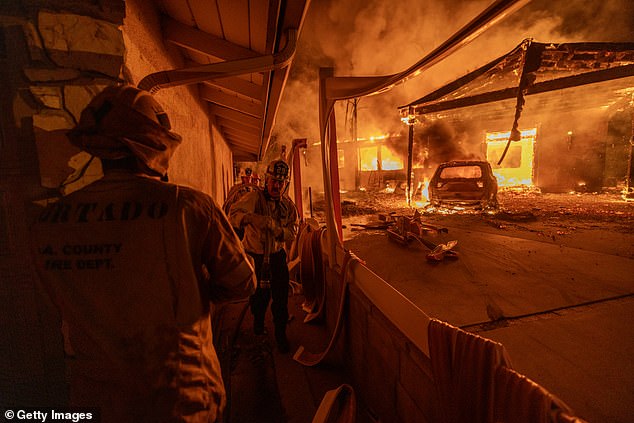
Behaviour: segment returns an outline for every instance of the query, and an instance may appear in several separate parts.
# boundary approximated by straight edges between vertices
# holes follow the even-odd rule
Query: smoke
[[[491,0],[458,0],[399,2],[380,0],[322,0],[312,2],[300,37],[298,50],[279,110],[274,134],[277,141],[290,145],[292,138],[308,138],[309,145],[319,141],[318,114],[318,67],[333,67],[337,76],[385,75],[402,71],[429,53],[489,5]],[[510,51],[528,37],[540,42],[555,42],[607,41],[621,42],[634,40],[634,2],[630,0],[569,0],[565,2],[548,0],[534,0],[466,46],[419,76],[383,94],[360,99],[358,111],[358,137],[402,132],[404,127],[399,118],[397,107],[410,103],[449,82]],[[338,139],[350,138],[350,124],[345,121],[346,102],[338,102],[336,109]],[[312,153],[311,161],[318,161],[319,157]],[[321,176],[320,172],[310,172]]]

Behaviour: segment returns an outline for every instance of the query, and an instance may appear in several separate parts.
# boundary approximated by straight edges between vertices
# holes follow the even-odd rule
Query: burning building
[[[434,160],[481,158],[491,162],[500,186],[517,185],[538,186],[542,191],[557,192],[579,191],[596,192],[608,187],[629,187],[631,182],[631,150],[634,85],[634,43],[574,43],[554,44],[540,43],[527,39],[509,53],[413,102],[399,108],[402,120],[414,125],[414,131],[431,136],[442,126],[454,127],[459,134],[454,139],[436,140],[446,144],[459,142],[459,148],[453,147],[456,157],[438,157]],[[429,150],[433,161],[433,149]]]

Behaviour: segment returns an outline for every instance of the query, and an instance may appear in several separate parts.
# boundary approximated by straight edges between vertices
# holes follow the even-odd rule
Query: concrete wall
[[[375,420],[385,423],[429,423],[441,421],[440,409],[431,370],[430,358],[405,335],[398,325],[381,311],[381,306],[366,295],[360,285],[364,283],[376,287],[387,283],[367,270],[363,272],[349,272],[347,297],[344,312],[344,327],[335,349],[328,359],[344,365],[352,382],[359,403]],[[328,269],[326,252],[324,250],[326,277],[325,323],[331,332],[335,328],[341,297],[343,279],[338,270]],[[402,295],[397,295],[386,300],[405,317],[413,310],[403,297],[400,304],[398,299]],[[427,330],[422,324],[417,330]],[[422,320],[427,318],[421,315]]]
[[[83,176],[61,190],[60,185],[74,176],[90,157],[69,144],[64,133],[75,125],[84,106],[105,86],[123,82],[135,84],[148,73],[185,66],[183,60],[173,48],[162,43],[158,13],[150,6],[155,3],[136,0],[104,0],[97,2],[74,0],[33,0],[28,2],[8,1],[0,2],[0,156],[0,353],[0,406],[59,406],[64,404],[67,396],[63,348],[58,315],[40,288],[31,266],[27,233],[35,201],[44,202],[77,189],[101,176],[101,167],[96,159]],[[192,186],[209,193],[221,204],[231,180],[232,160],[231,152],[218,132],[210,126],[205,105],[197,101],[195,88],[181,87],[158,92],[157,97],[170,116],[173,129],[182,135],[183,141],[170,165],[169,176],[171,181]]]
[[[370,413],[380,417],[380,422],[423,423],[440,421],[440,417],[434,382],[432,378],[429,358],[413,345],[383,313],[355,286],[351,284],[348,309],[345,354],[347,360],[346,367],[350,372],[355,384],[355,388]]]

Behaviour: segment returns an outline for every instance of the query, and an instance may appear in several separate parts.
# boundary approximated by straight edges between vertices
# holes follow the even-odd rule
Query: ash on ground
[[[421,202],[412,207],[408,207],[404,193],[394,193],[363,191],[341,193],[342,215],[345,223],[363,223],[373,220],[379,213],[411,216],[417,209],[430,223],[465,226],[471,224],[484,224],[497,229],[506,229],[515,228],[538,231],[550,228],[555,234],[562,235],[568,231],[597,228],[628,234],[634,233],[634,202],[625,200],[619,192],[595,193],[541,193],[535,190],[503,190],[498,193],[499,208],[494,210],[454,209],[438,209]],[[319,222],[326,222],[323,197],[314,203],[313,215]]]

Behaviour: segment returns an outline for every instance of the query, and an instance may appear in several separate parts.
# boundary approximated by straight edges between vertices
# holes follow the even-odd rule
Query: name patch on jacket
[[[160,201],[149,203],[127,201],[119,203],[112,202],[108,203],[89,202],[85,203],[65,203],[61,202],[49,206],[39,215],[39,222],[56,223],[73,223],[96,222],[119,221],[130,221],[140,219],[161,219],[168,213],[168,204]]]

